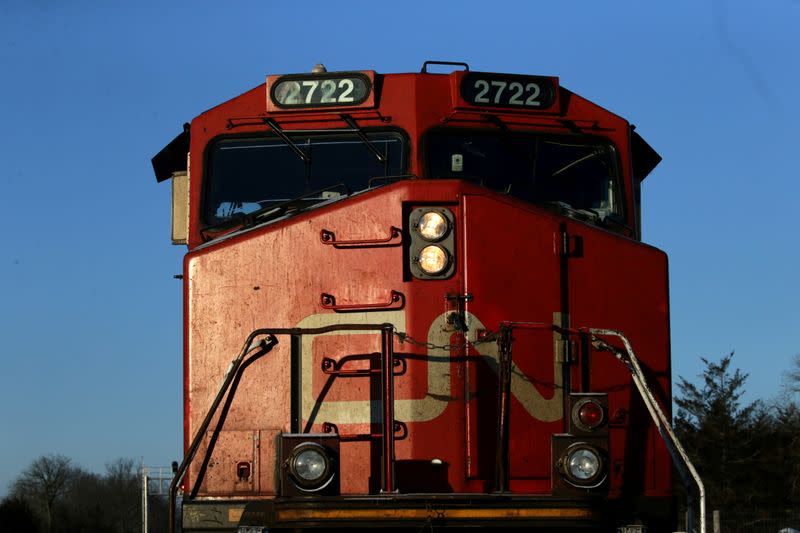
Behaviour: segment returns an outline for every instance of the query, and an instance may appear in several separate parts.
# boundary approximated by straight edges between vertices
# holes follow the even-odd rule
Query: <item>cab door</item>
[[[464,265],[464,287],[470,340],[476,340],[466,357],[465,385],[467,458],[467,477],[477,490],[492,490],[494,485],[496,441],[498,426],[498,350],[496,342],[479,342],[487,335],[498,330],[503,321],[543,325],[538,329],[514,330],[509,431],[509,465],[510,491],[548,494],[551,489],[551,434],[564,432],[564,366],[556,357],[554,333],[547,326],[561,320],[563,293],[558,223],[552,215],[509,197],[488,193],[484,195],[466,195],[462,198],[461,255]]]

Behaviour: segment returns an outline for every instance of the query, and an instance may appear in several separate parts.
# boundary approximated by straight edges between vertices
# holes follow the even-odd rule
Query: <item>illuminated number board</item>
[[[273,84],[270,91],[270,97],[273,103],[280,108],[298,108],[340,106],[355,106],[365,102],[368,98],[372,89],[370,80],[367,76],[359,73],[345,73],[343,74],[290,75],[278,78]]]
[[[549,107],[555,102],[555,87],[553,81],[548,77],[493,74],[474,72],[468,72],[463,76],[460,88],[462,97],[469,103],[478,106],[530,109],[544,109]]]

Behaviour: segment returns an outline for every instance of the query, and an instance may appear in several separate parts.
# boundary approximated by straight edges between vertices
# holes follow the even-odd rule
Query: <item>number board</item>
[[[460,86],[461,95],[466,102],[473,105],[480,106],[527,109],[546,109],[554,104],[556,93],[555,83],[551,78],[539,76],[529,76],[468,72],[463,75]]]
[[[367,102],[372,95],[372,78],[366,74],[362,73],[351,72],[343,73],[291,75],[275,77],[270,76],[267,80],[268,100],[268,109],[274,105],[277,110],[283,110],[328,107],[358,107]]]

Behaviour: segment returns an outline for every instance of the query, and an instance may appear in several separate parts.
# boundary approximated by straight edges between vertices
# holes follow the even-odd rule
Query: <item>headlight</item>
[[[298,486],[305,490],[318,490],[326,486],[332,480],[332,467],[331,460],[324,447],[316,443],[310,442],[303,442],[294,448],[288,462],[289,472]]]
[[[567,480],[573,485],[587,488],[596,487],[604,481],[605,477],[605,467],[603,458],[601,454],[596,448],[584,443],[579,443],[569,447],[565,452],[561,459],[560,470]]]
[[[294,457],[292,464],[292,469],[295,475],[307,481],[315,481],[322,478],[327,468],[327,460],[324,455],[315,449],[310,448],[302,451]]]
[[[449,259],[447,252],[442,247],[435,245],[430,245],[422,249],[417,260],[419,266],[426,274],[433,275],[441,273],[448,267]]]
[[[424,239],[430,241],[438,241],[447,233],[449,226],[447,219],[442,214],[435,211],[428,211],[421,216],[418,223],[417,230]]]
[[[576,479],[584,481],[593,478],[598,474],[600,467],[600,459],[591,449],[578,449],[570,454],[568,458],[568,465],[569,473]]]

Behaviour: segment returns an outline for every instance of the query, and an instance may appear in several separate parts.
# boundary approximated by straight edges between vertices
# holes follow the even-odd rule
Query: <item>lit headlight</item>
[[[318,444],[311,442],[304,442],[295,447],[289,460],[288,464],[291,475],[298,485],[302,487],[306,490],[317,490],[323,487],[329,483],[332,477],[332,467],[330,458],[323,447]]]
[[[442,214],[434,211],[428,211],[420,217],[417,229],[420,234],[425,240],[432,241],[438,241],[446,234],[449,228],[448,222]]]
[[[413,208],[407,217],[407,224],[409,240],[407,251],[408,270],[414,278],[422,280],[445,279],[455,274],[457,261],[456,248],[456,234],[457,230],[456,219],[451,209],[443,206],[429,206]]]
[[[441,273],[448,267],[449,259],[447,252],[441,246],[431,245],[422,249],[417,260],[420,268],[426,273],[430,275],[435,275]]]
[[[560,470],[570,483],[577,486],[592,487],[598,486],[605,479],[605,470],[603,458],[597,449],[584,443],[579,443],[568,448],[562,458]]]

